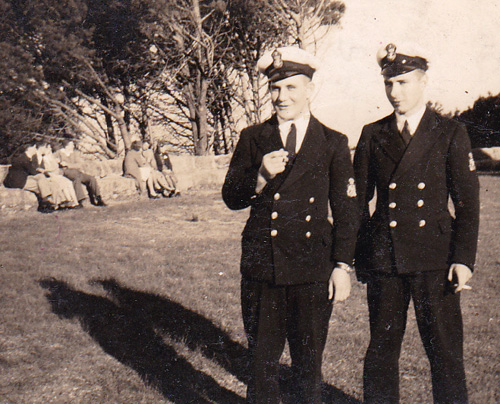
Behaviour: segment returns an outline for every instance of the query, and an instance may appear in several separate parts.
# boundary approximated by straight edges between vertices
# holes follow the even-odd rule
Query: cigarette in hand
[[[462,290],[471,290],[472,288],[471,286],[467,285],[463,285],[462,288]],[[454,284],[455,289],[457,286],[458,288],[458,284]]]

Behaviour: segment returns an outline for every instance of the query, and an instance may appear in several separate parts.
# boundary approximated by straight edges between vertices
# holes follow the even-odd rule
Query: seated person
[[[96,206],[106,206],[102,198],[101,193],[96,178],[81,171],[82,159],[79,152],[75,148],[73,140],[69,139],[62,139],[62,147],[60,148],[54,153],[59,162],[60,167],[63,175],[72,181],[78,201],[81,205],[86,196],[86,194],[83,186],[85,186],[91,203]]]
[[[172,191],[170,196],[180,196],[180,193],[177,189],[177,179],[174,173],[171,161],[167,150],[168,146],[166,142],[158,142],[155,148],[154,152],[154,156],[156,164],[158,170],[162,172],[169,186]]]
[[[68,208],[73,209],[84,207],[78,202],[73,184],[69,179],[63,176],[56,158],[52,152],[52,147],[47,141],[42,141],[38,143],[37,152],[38,166],[37,170],[45,175],[48,179],[51,185],[52,191],[52,202],[57,208],[62,209]]]
[[[150,198],[157,198],[161,197],[155,192],[151,167],[147,164],[146,160],[142,154],[142,141],[134,141],[131,145],[131,149],[126,152],[123,164],[123,168],[124,176],[134,178],[137,186],[139,188],[141,195],[146,195],[148,189]]]
[[[52,189],[49,180],[41,173],[36,170],[37,166],[36,155],[37,149],[35,145],[26,144],[22,148],[23,153],[12,160],[12,164],[4,181],[5,188],[18,188],[35,193],[39,201],[38,211],[46,213],[53,211],[54,207],[51,201]]]
[[[172,196],[175,192],[175,186],[172,186],[165,176],[162,172],[158,170],[158,166],[153,152],[148,141],[144,141],[142,147],[142,153],[148,165],[152,168],[152,172],[153,184],[156,191],[162,193],[166,197]]]

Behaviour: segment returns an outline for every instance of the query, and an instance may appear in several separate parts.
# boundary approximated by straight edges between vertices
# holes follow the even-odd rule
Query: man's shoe
[[[47,201],[41,201],[39,205],[37,210],[41,213],[50,213],[54,212],[55,208],[53,204]]]
[[[102,207],[107,206],[107,204],[103,201],[101,196],[95,196],[94,199],[94,205]]]

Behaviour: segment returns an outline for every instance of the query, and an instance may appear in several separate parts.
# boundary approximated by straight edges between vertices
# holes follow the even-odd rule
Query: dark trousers
[[[86,198],[86,194],[83,186],[85,185],[89,196],[93,200],[96,196],[100,196],[100,191],[95,177],[91,176],[87,174],[83,173],[77,169],[67,168],[63,170],[63,175],[72,181],[78,201],[80,201]]]
[[[447,279],[447,271],[431,271],[412,275],[376,275],[368,283],[367,293],[370,319],[370,331],[371,339],[366,355],[364,367],[364,399],[367,404],[399,403],[399,370],[398,363],[407,320],[407,313],[410,299],[413,299],[420,336],[431,365],[432,383],[434,403],[445,404],[457,404],[468,403],[463,358],[463,330],[460,306],[460,294],[454,294]]]
[[[248,340],[250,359],[250,378],[247,394],[247,402],[254,404],[276,404],[280,403],[279,378],[279,361],[284,349],[286,340],[288,340],[292,362],[292,371],[293,379],[291,383],[296,390],[298,399],[297,403],[321,404],[321,372],[322,358],[327,336],[329,319],[332,311],[332,303],[328,299],[327,283],[319,283],[289,286],[273,286],[263,282],[243,280],[241,292],[243,321]]]

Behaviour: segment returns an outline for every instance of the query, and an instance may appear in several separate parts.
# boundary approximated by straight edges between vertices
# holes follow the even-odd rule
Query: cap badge
[[[391,43],[386,46],[387,55],[386,58],[388,62],[393,62],[396,58],[396,45],[395,45]]]
[[[272,52],[273,63],[273,67],[276,69],[278,69],[282,67],[283,66],[283,62],[281,53],[276,49]]]
[[[354,178],[349,178],[348,182],[347,191],[347,195],[349,198],[353,198],[357,196],[356,187]]]

